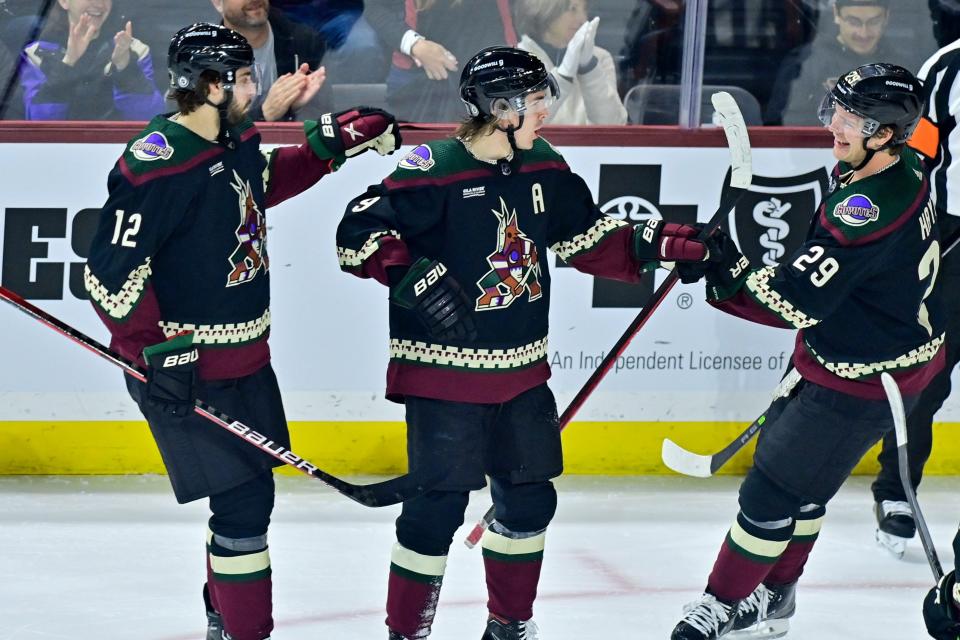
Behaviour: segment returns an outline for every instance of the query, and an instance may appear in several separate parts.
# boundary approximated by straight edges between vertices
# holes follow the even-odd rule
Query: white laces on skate
[[[913,519],[913,513],[909,503],[902,501],[883,500],[881,503],[881,509],[884,516],[895,515],[903,515]]]
[[[519,640],[539,640],[539,629],[535,622],[532,619],[527,621],[520,621],[518,624],[519,636]]]
[[[755,610],[757,613],[756,620],[760,621],[766,618],[769,605],[772,599],[772,595],[762,582],[756,590],[740,603],[739,610],[742,614],[751,615]]]
[[[719,601],[712,595],[705,593],[700,596],[698,601],[691,603],[690,607],[685,613],[682,621],[699,631],[707,637],[718,634],[722,625],[729,620],[731,613],[731,607]]]

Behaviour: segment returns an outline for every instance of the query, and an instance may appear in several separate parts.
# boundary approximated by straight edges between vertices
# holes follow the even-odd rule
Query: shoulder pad
[[[392,186],[400,186],[414,181],[418,184],[424,179],[442,178],[476,168],[475,164],[460,142],[453,138],[449,138],[419,145],[403,156],[388,179]]]
[[[914,153],[905,150],[899,165],[888,170],[836,190],[829,196],[821,213],[820,222],[842,245],[853,245],[867,243],[894,231],[911,218],[912,214],[923,207],[929,198],[929,190],[924,173],[920,169]]]
[[[536,138],[532,149],[524,152],[524,164],[536,162],[560,162],[566,164],[564,158],[550,142],[543,138]]]
[[[168,170],[173,167],[181,167],[185,170],[190,167],[190,162],[201,152],[211,149],[215,146],[192,134],[186,129],[169,121],[165,116],[157,116],[134,138],[126,146],[121,160],[132,176],[145,177],[160,169]]]

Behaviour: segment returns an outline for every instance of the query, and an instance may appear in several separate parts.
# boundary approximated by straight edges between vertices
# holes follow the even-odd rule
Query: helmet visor
[[[868,138],[874,135],[880,128],[880,123],[872,118],[866,118],[848,109],[842,104],[838,102],[832,92],[828,92],[822,100],[818,112],[819,121],[826,127],[833,127],[848,135],[854,135]]]
[[[559,97],[559,88],[553,76],[548,75],[546,80],[538,85],[511,98],[499,98],[493,101],[492,112],[497,119],[508,119],[511,113],[522,115],[534,115],[545,112],[549,112]],[[534,95],[543,92],[542,96]]]

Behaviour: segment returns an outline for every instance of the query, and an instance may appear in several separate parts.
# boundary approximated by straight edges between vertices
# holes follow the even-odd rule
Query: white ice
[[[0,478],[0,638],[6,640],[203,640],[204,618],[200,597],[206,506],[203,502],[182,506],[175,503],[165,477],[127,477]],[[738,478],[691,479],[570,477],[559,480],[560,508],[548,535],[544,569],[535,613],[543,640],[667,639],[683,605],[702,589],[718,548],[735,513]],[[270,541],[275,589],[275,639],[384,640],[383,608],[396,508],[368,509],[354,504],[309,479],[280,477]],[[852,478],[831,505],[823,531],[798,590],[798,607],[789,640],[904,640],[926,638],[920,613],[922,599],[933,580],[918,540],[912,541],[902,561],[876,547],[867,478]],[[488,505],[485,493],[476,493],[452,550],[433,637],[439,640],[476,640],[485,619],[485,590],[480,552],[461,545],[462,536]],[[952,566],[951,542],[960,514],[956,478],[925,479],[920,498],[945,566]]]

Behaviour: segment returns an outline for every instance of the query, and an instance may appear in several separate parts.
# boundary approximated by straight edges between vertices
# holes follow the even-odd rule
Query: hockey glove
[[[719,300],[724,300],[733,296],[740,288],[751,271],[750,262],[740,251],[733,239],[723,231],[719,229],[709,239],[708,244],[712,249],[713,257],[708,263],[706,274],[707,291],[708,299]]]
[[[424,325],[432,338],[441,341],[471,341],[478,337],[472,311],[472,304],[456,281],[441,262],[426,258],[422,258],[413,264],[401,280],[391,288],[390,298],[391,302],[403,308],[413,311]]]
[[[955,588],[955,573],[952,571],[942,577],[937,586],[930,590],[923,603],[923,615],[929,635],[938,640],[960,640],[960,613],[954,596]]]
[[[700,262],[709,258],[709,251],[705,243],[697,239],[700,232],[700,226],[665,222],[660,219],[652,219],[634,226],[633,249],[635,257],[645,265],[644,271],[656,267],[655,262]]]
[[[165,413],[183,417],[189,415],[193,410],[196,398],[197,369],[198,352],[193,343],[193,333],[181,333],[163,343],[150,346],[144,349],[143,356],[147,364],[146,381],[146,396],[148,402],[158,407]]]
[[[314,152],[322,159],[334,159],[339,166],[346,159],[360,154],[371,148],[375,150],[381,155],[391,154],[398,149],[402,141],[396,119],[389,113],[380,109],[360,106],[343,112],[323,114],[318,122],[306,124],[307,138]]]

